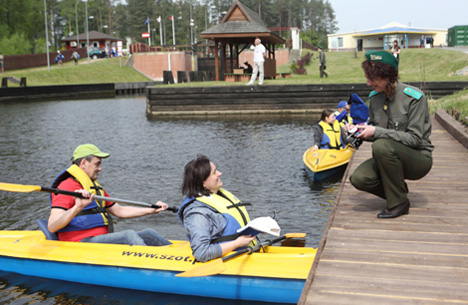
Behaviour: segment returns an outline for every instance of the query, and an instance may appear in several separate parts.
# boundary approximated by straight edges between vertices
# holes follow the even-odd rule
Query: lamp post
[[[88,21],[87,1],[88,2],[87,0],[82,0],[85,2],[86,18],[86,36],[87,42],[86,47],[88,62],[88,64],[90,64],[89,51],[89,38]]]
[[[47,57],[46,55],[47,59],[48,70],[50,73],[50,60],[49,47],[48,32],[47,17],[47,13],[46,0],[44,0],[44,5],[45,23],[46,41]]]
[[[190,34],[191,36],[190,40],[190,44],[193,45],[193,32],[194,20],[192,18],[192,1],[190,1]]]
[[[80,45],[79,38],[79,30],[78,25],[77,8],[77,4],[82,0],[78,0],[77,2],[76,0],[75,7],[75,11],[76,21],[76,25],[77,41],[77,47],[78,49]]]

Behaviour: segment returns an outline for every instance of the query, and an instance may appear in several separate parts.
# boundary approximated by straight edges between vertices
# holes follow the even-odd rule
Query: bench
[[[224,74],[225,78],[225,81],[228,82],[242,82],[249,81],[251,77],[252,74],[250,73],[245,73],[241,74],[235,73],[226,73]]]

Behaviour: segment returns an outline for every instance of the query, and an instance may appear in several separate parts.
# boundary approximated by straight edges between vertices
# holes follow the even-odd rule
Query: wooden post
[[[226,69],[227,69],[226,50],[226,44],[224,41],[222,44],[223,63],[223,76],[227,73]]]
[[[219,54],[218,40],[215,39],[215,77],[216,81],[219,81],[219,59],[218,52]]]
[[[239,44],[236,44],[235,47],[236,63],[236,68],[239,68],[240,67],[239,58]]]
[[[233,44],[229,44],[230,54],[230,73],[233,73],[234,64],[233,61]]]

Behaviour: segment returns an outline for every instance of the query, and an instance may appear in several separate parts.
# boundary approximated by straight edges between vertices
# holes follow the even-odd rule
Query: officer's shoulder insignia
[[[375,90],[373,91],[369,94],[369,97],[371,97],[380,93],[381,92],[376,92]]]
[[[412,88],[408,87],[407,86],[404,90],[404,93],[409,96],[415,98],[417,100],[419,100],[423,95],[422,93]]]

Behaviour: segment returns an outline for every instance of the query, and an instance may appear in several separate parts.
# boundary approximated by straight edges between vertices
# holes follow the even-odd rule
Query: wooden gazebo
[[[232,5],[218,25],[211,27],[200,34],[201,38],[213,40],[215,43],[215,72],[216,80],[219,80],[219,61],[218,54],[220,49],[222,50],[223,66],[223,74],[227,73],[226,49],[229,47],[230,52],[230,73],[233,72],[235,61],[237,68],[239,65],[239,54],[253,44],[256,38],[260,38],[267,51],[267,57],[265,61],[265,77],[276,76],[275,44],[284,44],[285,40],[269,30],[257,14],[238,0],[235,0]]]

